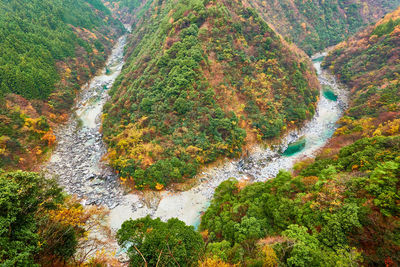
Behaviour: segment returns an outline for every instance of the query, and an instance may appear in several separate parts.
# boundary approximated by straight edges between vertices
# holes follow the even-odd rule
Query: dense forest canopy
[[[122,24],[113,18],[109,10],[104,6],[100,0],[47,0],[19,1],[0,1],[0,168],[17,167],[32,168],[37,158],[44,154],[54,143],[55,139],[50,126],[66,119],[66,115],[74,100],[77,90],[103,65],[115,38],[119,36],[123,30]]]
[[[247,0],[249,4],[258,10],[263,18],[274,27],[275,30],[281,34],[287,39],[295,43],[309,55],[321,51],[325,48],[336,44],[355,33],[365,26],[372,22],[375,22],[388,12],[393,10],[400,5],[400,0],[361,0],[327,0],[323,1],[317,0]]]
[[[15,93],[29,99],[47,99],[54,90],[56,83],[60,79],[56,67],[56,61],[76,57],[76,47],[80,45],[89,51],[94,49],[103,50],[103,44],[98,40],[89,41],[79,37],[74,31],[75,27],[93,31],[99,30],[106,36],[110,36],[112,28],[105,26],[105,16],[111,17],[110,11],[104,7],[100,0],[90,0],[86,1],[72,0],[62,1],[46,0],[44,1],[1,1],[0,6],[0,34],[1,38],[0,71],[0,88],[3,95],[7,93]],[[103,13],[103,17],[98,15],[99,11]]]
[[[226,181],[220,185],[210,206],[202,218],[201,229],[207,233],[207,253],[216,256],[229,263],[261,264],[266,261],[266,257],[278,264],[285,266],[356,266],[359,261],[369,266],[382,266],[386,262],[399,262],[400,258],[398,240],[396,236],[400,232],[399,221],[398,193],[400,169],[399,154],[399,136],[366,138],[344,147],[336,157],[330,158],[319,157],[313,164],[304,162],[298,164],[295,175],[282,171],[276,178],[265,183],[258,183],[243,187],[236,180]]]
[[[318,86],[309,61],[297,50],[293,50],[280,39],[257,14],[254,9],[247,8],[239,2],[223,1],[181,1],[154,1],[144,20],[134,31],[128,47],[127,65],[111,90],[111,99],[104,108],[103,133],[110,148],[108,156],[111,164],[124,180],[129,179],[139,188],[145,187],[160,188],[172,182],[179,182],[196,174],[200,165],[215,161],[220,157],[233,157],[241,154],[244,146],[279,136],[289,126],[300,123],[313,116]]]
[[[146,262],[150,266],[193,266],[197,264],[198,259],[202,257],[204,246],[205,245],[201,235],[195,230],[193,226],[188,226],[181,221],[175,218],[170,219],[166,222],[162,222],[159,218],[153,219],[149,216],[135,220],[128,220],[124,222],[117,234],[117,238],[120,245],[128,250],[128,254],[131,266],[145,266]]]

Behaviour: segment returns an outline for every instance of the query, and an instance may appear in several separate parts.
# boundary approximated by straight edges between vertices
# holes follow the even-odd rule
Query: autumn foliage
[[[302,49],[308,54],[311,55],[328,47],[334,45],[355,33],[370,23],[373,23],[380,19],[386,13],[394,10],[398,6],[399,2],[395,0],[378,1],[374,0],[365,0],[361,1],[353,0],[342,1],[338,0],[306,0],[302,1],[292,0],[269,0],[255,1],[247,0],[248,4],[253,6],[274,29],[281,34],[288,40],[294,43]]]
[[[202,166],[223,157],[238,157],[245,147],[280,136],[288,127],[301,124],[314,114],[318,86],[313,69],[304,54],[292,50],[261,18],[254,9],[248,8],[239,1],[166,1],[154,2],[134,31],[127,50],[128,63],[111,91],[111,99],[104,107],[103,133],[109,148],[107,158],[123,179],[133,179],[136,188],[154,188],[159,184],[165,186],[174,182],[181,182],[194,176]]]
[[[46,157],[47,153],[55,143],[55,137],[52,130],[57,124],[65,122],[77,92],[83,84],[87,82],[105,62],[107,56],[113,44],[112,40],[118,37],[123,31],[121,23],[111,17],[110,11],[98,0],[59,1],[47,0],[36,0],[32,1],[7,1],[0,4],[0,124],[0,168],[33,170]]]
[[[349,85],[351,89],[350,107],[343,118],[338,122],[342,125],[336,132],[330,146],[334,147],[339,143],[345,144],[364,137],[399,135],[400,97],[400,51],[399,47],[400,37],[400,8],[389,14],[375,25],[369,27],[347,41],[340,44],[327,56],[324,66],[332,70],[340,80]]]
[[[99,207],[84,207],[74,198],[65,196],[61,188],[57,186],[54,180],[47,179],[36,173],[17,171],[13,172],[0,173],[0,263],[5,266],[79,266],[93,258],[105,260],[105,256],[99,257],[98,253],[107,248],[109,252],[110,245],[107,234],[107,229],[103,225],[106,214],[105,210]],[[90,233],[96,231],[102,235]]]

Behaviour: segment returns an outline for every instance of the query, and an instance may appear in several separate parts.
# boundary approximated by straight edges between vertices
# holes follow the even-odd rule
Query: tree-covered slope
[[[82,47],[93,63],[97,61],[104,61],[104,45],[107,41],[105,37],[115,37],[115,28],[110,27],[116,22],[111,20],[111,25],[107,25],[110,13],[99,0],[92,0],[88,1],[80,0],[59,1],[55,0],[45,1],[3,1],[0,5],[0,17],[1,55],[0,60],[1,72],[1,93],[15,93],[29,99],[47,99],[54,90],[56,84],[60,79],[56,64],[57,62],[67,58],[75,58],[82,55],[76,51],[78,46]],[[93,73],[96,69],[92,68],[89,72]],[[93,53],[94,49],[99,52]]]
[[[104,7],[100,0],[47,0],[0,1],[0,167],[7,167],[12,166],[29,167],[42,152],[55,141],[51,131],[51,125],[65,119],[65,114],[71,106],[77,90],[103,65],[115,38],[122,33],[122,25],[111,17],[110,11]]]
[[[392,135],[399,134],[400,117],[400,16],[400,8],[394,12],[389,14],[375,25],[369,27],[354,37],[340,44],[326,57],[324,66],[331,69],[338,77],[342,81],[351,87],[350,108],[346,113],[346,115],[341,121],[342,127],[338,129],[336,136],[340,143],[344,140],[349,140],[363,136],[367,136]]]
[[[399,214],[400,136],[366,138],[358,141],[342,149],[334,158],[319,158],[312,164],[303,162],[298,165],[296,175],[281,171],[276,178],[264,183],[257,183],[246,186],[234,180],[224,182],[218,187],[210,206],[202,217],[201,228],[208,244],[206,255],[210,258],[218,258],[225,262],[245,266],[396,266],[400,260],[400,245],[398,237],[400,232]]]
[[[103,236],[101,240],[93,235],[89,235],[89,231],[104,231],[102,224],[106,213],[102,208],[94,206],[89,207],[80,205],[78,200],[65,195],[60,187],[54,181],[32,172],[15,171],[5,173],[0,171],[0,266],[7,266],[97,266],[96,261],[101,262],[104,254],[93,255],[92,251],[99,251],[110,247]],[[119,266],[114,264],[106,265],[104,261],[104,266]]]
[[[129,178],[138,188],[147,186],[159,188],[172,182],[179,182],[196,174],[200,166],[226,156],[233,157],[241,154],[244,146],[278,136],[289,126],[297,125],[313,116],[318,84],[309,62],[301,53],[296,53],[275,34],[253,9],[247,8],[239,1],[168,1],[154,1],[143,21],[134,31],[127,49],[127,64],[111,91],[111,99],[104,108],[103,132],[109,147],[108,159],[124,180]]]
[[[265,20],[277,30],[281,34],[290,40],[295,43],[307,53],[311,54],[338,43],[347,37],[355,33],[362,27],[372,22],[375,22],[388,12],[393,10],[400,5],[399,0],[338,0],[327,0],[323,1],[315,0],[247,0],[247,2],[258,10]]]

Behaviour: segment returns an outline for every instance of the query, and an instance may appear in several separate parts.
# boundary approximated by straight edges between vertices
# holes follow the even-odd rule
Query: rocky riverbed
[[[111,209],[115,208],[122,200],[123,192],[119,184],[118,179],[112,170],[103,163],[101,159],[106,152],[106,148],[100,132],[102,108],[108,98],[107,90],[111,87],[115,80],[119,75],[124,64],[124,47],[126,43],[126,36],[122,36],[118,41],[114,47],[105,67],[100,74],[93,78],[89,83],[84,86],[74,108],[74,113],[66,124],[60,127],[55,133],[58,143],[49,162],[44,168],[46,175],[56,177],[60,185],[64,187],[67,192],[71,194],[75,194],[81,199],[84,204],[104,205]]]

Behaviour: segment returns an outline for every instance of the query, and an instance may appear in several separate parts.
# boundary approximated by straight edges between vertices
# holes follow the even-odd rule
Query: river
[[[318,75],[321,85],[330,87],[337,97],[337,101],[327,99],[321,90],[319,99],[314,117],[300,129],[292,131],[281,140],[281,144],[273,148],[255,147],[248,157],[226,162],[220,166],[212,168],[200,173],[197,178],[198,183],[188,191],[180,192],[167,191],[155,192],[145,197],[143,193],[124,194],[124,190],[119,184],[118,179],[112,170],[100,160],[107,151],[100,132],[102,108],[108,98],[108,90],[120,73],[124,63],[123,53],[126,42],[126,36],[122,36],[117,42],[106,64],[108,72],[105,68],[84,87],[76,102],[74,112],[67,124],[57,130],[56,135],[58,143],[49,162],[45,167],[47,174],[56,176],[60,185],[69,193],[74,194],[83,199],[82,204],[106,205],[110,210],[109,224],[113,230],[119,229],[122,223],[129,218],[135,219],[148,215],[166,220],[175,216],[187,224],[195,226],[199,225],[201,213],[205,211],[211,200],[215,189],[220,183],[232,177],[250,182],[265,181],[275,177],[281,169],[290,170],[296,162],[303,158],[315,156],[319,149],[325,145],[337,127],[336,122],[342,115],[347,105],[347,89],[337,82],[333,75],[326,71],[321,69],[321,59],[324,55],[315,56],[313,63]],[[304,138],[305,142],[304,148],[300,151],[289,156],[283,156],[281,151],[300,138]]]
[[[102,108],[109,97],[107,92],[111,87],[115,80],[121,72],[124,63],[124,48],[126,44],[127,35],[120,37],[115,45],[106,63],[106,67],[96,76],[83,86],[73,109],[73,113],[67,123],[56,130],[57,145],[48,164],[44,168],[47,176],[55,176],[59,184],[64,187],[66,192],[74,194],[83,199],[81,203],[86,204],[104,205],[111,209],[117,206],[122,200],[123,192],[120,186],[116,174],[100,160],[107,150],[100,133]]]

